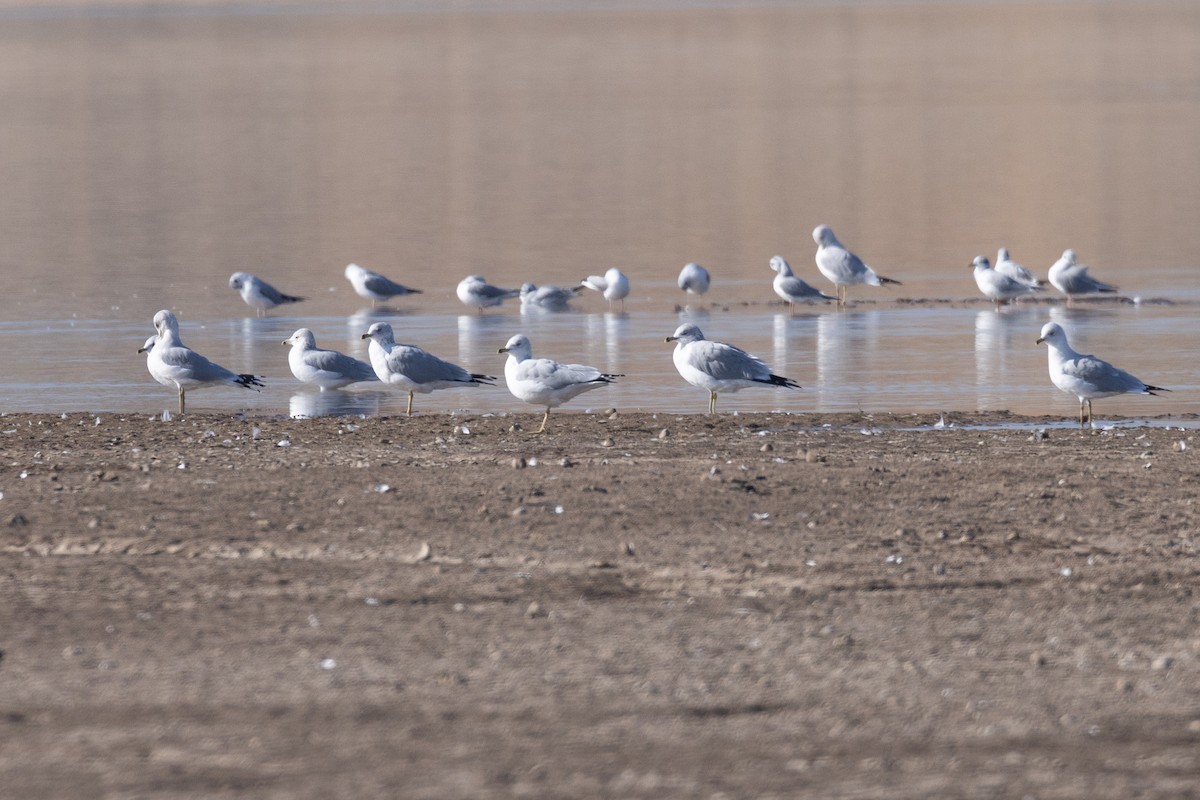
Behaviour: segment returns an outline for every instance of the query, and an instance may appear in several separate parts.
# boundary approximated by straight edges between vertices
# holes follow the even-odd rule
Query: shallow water
[[[707,397],[677,377],[664,339],[683,318],[762,357],[805,389],[748,391],[720,398],[720,410],[929,411],[998,409],[1073,417],[1077,403],[1048,384],[1045,351],[1033,344],[1045,320],[1064,322],[1077,349],[1096,352],[1173,394],[1097,401],[1097,414],[1196,413],[1200,225],[1200,9],[1187,3],[915,3],[668,4],[649,9],[526,4],[519,15],[468,3],[449,13],[425,4],[216,6],[197,14],[76,6],[0,9],[0,180],[0,268],[5,280],[0,339],[0,411],[145,412],[175,407],[173,393],[151,381],[136,353],[158,308],[176,309],[188,344],[230,368],[268,376],[266,392],[211,389],[189,397],[189,408],[283,413],[396,413],[405,399],[366,387],[326,397],[297,389],[280,342],[299,326],[312,327],[321,345],[365,356],[359,335],[375,317],[394,322],[401,338],[479,371],[502,375],[497,348],[518,330],[530,334],[537,354],[587,363],[628,376],[567,405],[701,412]],[[1122,295],[1176,303],[1026,304],[998,312],[979,302],[902,302],[975,298],[970,260],[1003,245],[1040,276],[1065,247],[1074,247],[1099,277],[1122,286]],[[823,221],[900,288],[852,287],[849,312],[814,306],[789,315],[771,293],[768,258],[781,252],[805,280],[828,290],[812,262],[811,228]],[[523,318],[512,304],[482,316],[465,312],[452,293],[462,275],[481,272],[496,283],[572,283],[616,263],[635,284],[622,314],[590,292],[566,315]],[[379,316],[367,312],[340,273],[353,260],[426,290]],[[235,269],[254,272],[308,301],[257,320],[225,283]],[[501,386],[418,396],[416,410],[526,411],[504,390]],[[692,259],[714,272],[714,289],[686,313],[673,278]]]

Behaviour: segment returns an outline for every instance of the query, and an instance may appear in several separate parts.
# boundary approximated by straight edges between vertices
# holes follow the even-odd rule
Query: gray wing
[[[536,380],[548,389],[557,390],[575,385],[608,380],[599,370],[591,366],[572,364],[562,364],[549,359],[528,359],[519,365],[519,378],[526,380]]]
[[[166,347],[159,356],[163,363],[181,370],[192,380],[201,382],[238,381],[239,375],[209,360],[203,356],[186,347]]]
[[[803,280],[793,276],[789,276],[779,281],[779,285],[782,290],[791,297],[804,299],[808,298],[817,299],[835,299],[803,281]]]
[[[818,253],[818,257],[827,270],[840,276],[847,277],[866,274],[869,270],[867,266],[858,256],[843,247],[824,247]]]
[[[719,342],[705,340],[695,343],[689,348],[688,357],[693,366],[717,380],[751,380],[764,381],[770,379],[770,369],[764,361],[734,346]]]
[[[1062,366],[1063,373],[1086,382],[1100,391],[1117,393],[1128,392],[1140,393],[1146,391],[1149,386],[1128,372],[1092,355],[1080,355],[1079,357],[1065,361]]]
[[[517,290],[504,289],[490,284],[483,284],[472,287],[473,292],[486,299],[509,298],[518,296],[520,292]]]
[[[368,273],[363,285],[370,291],[382,295],[398,296],[413,293],[420,293],[420,290],[413,289],[405,286],[377,273]]]
[[[472,375],[461,367],[439,358],[415,346],[396,344],[387,357],[388,367],[394,372],[404,376],[414,383],[421,384],[444,382],[472,382]]]
[[[1072,293],[1101,292],[1113,292],[1117,291],[1116,287],[1102,282],[1091,277],[1086,266],[1081,266],[1066,273],[1063,277],[1064,285],[1068,286],[1068,291]]]
[[[333,350],[319,349],[312,349],[304,354],[304,361],[311,367],[324,371],[345,376],[360,381],[379,380],[372,366],[360,360]]]

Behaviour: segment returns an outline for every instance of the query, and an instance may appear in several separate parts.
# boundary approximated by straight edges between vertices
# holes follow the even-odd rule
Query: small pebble
[[[1162,655],[1157,657],[1152,661],[1151,666],[1152,669],[1158,671],[1169,670],[1174,664],[1174,658],[1168,655]]]
[[[543,616],[543,612],[540,605],[535,601],[530,603],[525,612],[526,618],[534,618]]]
[[[512,460],[511,465],[514,469],[523,469],[528,465],[524,457],[517,457]]]
[[[331,658],[325,658],[320,661],[319,665],[321,669],[326,670],[331,670],[336,668],[337,664],[335,660]]]

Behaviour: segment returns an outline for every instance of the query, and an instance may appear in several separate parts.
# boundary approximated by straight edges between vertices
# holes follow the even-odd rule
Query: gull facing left
[[[255,309],[257,316],[263,316],[266,310],[281,305],[304,301],[304,297],[289,295],[279,291],[270,284],[254,275],[244,272],[234,272],[229,279],[229,286],[238,292],[246,304]]]
[[[770,268],[777,273],[773,281],[773,286],[775,293],[789,304],[789,311],[794,312],[796,303],[818,300],[835,300],[836,298],[829,296],[795,276],[790,265],[782,256],[777,255],[772,257],[769,263]]]
[[[1091,399],[1130,393],[1153,395],[1158,392],[1171,390],[1147,384],[1129,373],[1092,355],[1081,354],[1071,349],[1064,329],[1056,323],[1050,322],[1043,327],[1036,344],[1046,343],[1048,347],[1049,373],[1052,383],[1061,390],[1078,398],[1080,403],[1079,421],[1082,426],[1092,420]]]
[[[173,312],[165,309],[157,312],[153,321],[158,335],[147,342],[138,352],[148,352],[147,367],[153,378],[160,383],[177,388],[180,414],[185,413],[185,394],[188,389],[194,390],[222,384],[236,385],[257,391],[265,385],[260,378],[251,374],[238,374],[212,362],[184,345],[180,338],[177,319]]]
[[[992,267],[987,257],[979,255],[972,262],[973,273],[975,281],[980,291],[987,297],[993,301],[998,311],[1005,300],[1013,299],[1040,291],[1041,287],[1035,284],[1022,281],[1000,272]]]
[[[497,352],[509,355],[505,365],[506,384],[513,395],[526,403],[546,406],[546,411],[537,433],[543,433],[551,410],[582,393],[613,382],[622,375],[603,373],[594,367],[576,364],[565,364],[546,358],[533,358],[531,341],[525,336],[518,334],[511,337],[505,346]]]
[[[689,383],[710,392],[709,413],[714,413],[718,392],[736,392],[743,388],[755,386],[772,386],[788,388],[803,388],[792,380],[772,373],[768,365],[761,359],[733,345],[707,340],[697,325],[686,323],[677,328],[673,335],[666,338],[667,342],[677,341],[673,354],[673,361],[680,375]]]
[[[292,345],[288,355],[289,366],[296,379],[304,383],[316,385],[323,391],[340,388],[355,382],[379,380],[370,364],[337,351],[317,347],[314,333],[309,328],[300,328],[281,344]]]
[[[875,271],[841,243],[828,225],[820,225],[813,230],[813,237],[818,246],[815,258],[819,271],[836,286],[837,305],[842,307],[846,305],[847,286],[855,284],[866,284],[876,286],[887,284],[900,285],[900,281],[878,275]]]
[[[395,343],[392,326],[388,323],[376,322],[360,338],[371,340],[368,349],[371,363],[378,378],[386,384],[400,387],[408,392],[407,416],[412,416],[413,396],[415,392],[426,393],[439,389],[461,386],[494,385],[495,377],[470,373],[461,367],[437,357],[414,345]]]
[[[359,296],[372,301],[372,307],[381,302],[385,302],[394,297],[417,293],[421,293],[421,290],[408,287],[398,283],[383,275],[352,263],[347,265],[344,271],[345,276]]]

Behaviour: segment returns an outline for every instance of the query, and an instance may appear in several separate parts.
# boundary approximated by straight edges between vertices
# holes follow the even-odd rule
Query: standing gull
[[[998,311],[1004,301],[1040,291],[1041,287],[1034,284],[1018,280],[991,267],[989,260],[984,256],[980,255],[975,258],[972,264],[974,279],[980,291],[987,297],[993,301]]]
[[[1042,281],[1038,280],[1026,267],[1012,260],[1007,248],[1000,247],[997,254],[997,261],[994,268],[997,272],[1024,283],[1040,288],[1044,285]]]
[[[373,323],[362,338],[371,340],[368,349],[371,363],[377,376],[386,384],[400,387],[408,392],[407,416],[411,416],[414,392],[429,393],[435,390],[459,386],[494,385],[495,377],[470,373],[461,367],[439,358],[414,345],[395,343],[392,326],[387,323]]]
[[[704,295],[708,291],[711,281],[709,272],[702,266],[694,262],[685,264],[678,276],[678,285],[680,289],[690,294]]]
[[[666,342],[677,341],[672,358],[678,371],[688,383],[707,390],[710,394],[709,413],[714,413],[718,392],[735,392],[747,387],[760,385],[790,388],[802,388],[790,379],[773,374],[767,364],[759,358],[729,344],[707,340],[695,324],[687,323],[680,326],[673,335],[666,338]]]
[[[821,225],[813,230],[813,237],[818,246],[815,258],[818,269],[828,279],[835,284],[837,291],[837,305],[845,307],[847,286],[857,284],[866,284],[876,286],[887,284],[900,285],[900,281],[878,275],[857,256],[842,245],[828,225]]]
[[[319,386],[320,390],[337,389],[355,382],[379,380],[370,364],[333,350],[317,348],[313,331],[307,328],[300,328],[281,344],[292,345],[288,355],[289,366],[296,379],[302,382]]]
[[[614,302],[620,301],[622,311],[624,307],[624,298],[629,294],[630,286],[628,278],[616,266],[607,270],[604,276],[591,275],[581,281],[581,286],[590,289],[601,292],[608,301],[611,309]]]
[[[1056,323],[1051,322],[1044,326],[1036,343],[1048,345],[1049,374],[1052,382],[1059,389],[1078,398],[1080,403],[1079,421],[1082,426],[1092,419],[1091,400],[1126,393],[1155,395],[1155,393],[1170,390],[1144,383],[1131,374],[1091,355],[1080,354],[1070,347],[1064,329]]]
[[[249,273],[243,272],[234,272],[229,279],[229,287],[238,291],[245,303],[255,309],[258,316],[263,316],[266,310],[279,305],[300,302],[306,298],[284,294],[265,281]]]
[[[385,302],[394,297],[417,293],[421,293],[421,290],[408,287],[398,283],[379,273],[364,268],[351,262],[344,270],[345,277],[350,281],[354,290],[359,296],[372,301],[372,307],[381,302]]]
[[[476,308],[481,314],[486,307],[499,306],[506,299],[519,296],[520,292],[516,290],[505,289],[489,284],[481,275],[471,275],[460,281],[456,289],[456,293],[461,302],[468,307]]]
[[[551,409],[558,406],[584,392],[613,382],[622,375],[602,373],[594,367],[575,364],[564,364],[545,358],[533,358],[531,343],[525,335],[517,334],[510,338],[505,346],[497,352],[509,354],[505,367],[505,379],[510,392],[519,399],[527,403],[546,406],[546,411],[537,433],[544,431]]]
[[[185,413],[185,394],[188,389],[195,390],[215,385],[228,384],[259,391],[258,387],[265,385],[260,378],[251,374],[238,374],[214,363],[184,345],[180,338],[177,318],[170,310],[159,310],[153,320],[158,334],[138,351],[148,352],[147,367],[153,378],[161,384],[175,387],[178,393],[179,413]]]
[[[795,303],[819,300],[834,300],[835,298],[825,294],[794,275],[789,263],[781,256],[775,255],[769,262],[770,268],[777,273],[773,281],[773,286],[775,293],[788,303],[790,311],[794,311]]]
[[[1077,263],[1076,251],[1068,248],[1048,271],[1048,280],[1054,287],[1067,296],[1069,306],[1074,296],[1101,293],[1114,293],[1118,290],[1116,286],[1106,284],[1091,277],[1088,273],[1088,266]]]

